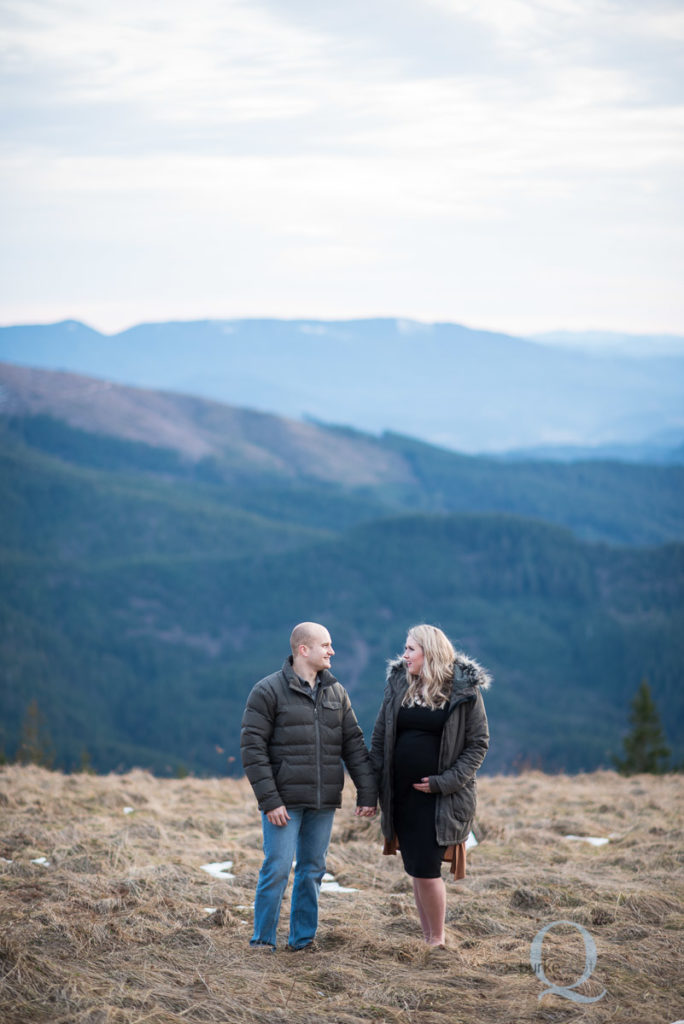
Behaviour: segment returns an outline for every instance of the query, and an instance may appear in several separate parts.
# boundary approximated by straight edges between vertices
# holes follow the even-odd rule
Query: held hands
[[[413,784],[413,788],[427,794],[431,793],[429,781],[429,777],[423,777],[420,782]]]
[[[265,813],[270,824],[277,826],[285,826],[290,819],[290,817],[285,806],[283,805]],[[369,817],[375,816],[376,812],[376,807],[357,807],[354,813],[358,816]]]
[[[290,819],[290,817],[285,806],[283,805],[265,813],[268,820],[272,825],[285,826]]]

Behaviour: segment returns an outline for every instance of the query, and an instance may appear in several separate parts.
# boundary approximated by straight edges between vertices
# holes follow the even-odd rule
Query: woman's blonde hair
[[[424,657],[422,669],[418,676],[412,676],[406,668],[409,687],[403,703],[412,705],[417,699],[432,709],[443,707],[451,694],[454,665],[456,654],[453,645],[441,629],[427,624],[412,626],[408,631],[408,637],[412,638],[422,649]]]

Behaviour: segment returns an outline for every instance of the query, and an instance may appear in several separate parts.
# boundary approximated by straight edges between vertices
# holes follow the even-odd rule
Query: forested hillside
[[[183,422],[178,404],[160,411],[168,396],[125,389],[124,436],[89,431],[49,415],[44,380],[42,407],[24,408],[7,385],[0,451],[2,669],[0,746],[12,758],[30,726],[57,765],[70,768],[89,761],[99,770],[138,765],[161,773],[238,771],[237,741],[242,704],[253,681],[282,663],[292,623],[306,617],[328,624],[337,649],[333,668],[349,688],[368,737],[382,692],[385,659],[401,648],[407,626],[422,620],[437,623],[492,671],[496,679],[487,699],[494,739],[487,762],[490,772],[524,764],[574,771],[609,764],[627,722],[629,700],[644,676],[649,679],[677,759],[684,753],[684,560],[681,469],[607,464],[509,464],[460,456],[397,436],[378,438],[260,416],[184,398],[185,415],[205,430],[194,454],[182,448],[154,443]],[[104,409],[93,383],[69,377],[72,409],[79,409],[83,425],[94,408]],[[66,376],[54,374],[56,395]]]
[[[369,435],[355,430],[304,423],[182,395],[123,387],[107,381],[0,364],[0,426],[11,463],[21,467],[17,482],[32,507],[32,470],[37,452],[57,458],[41,465],[40,473],[56,474],[52,490],[76,499],[83,480],[91,490],[115,486],[120,495],[132,489],[136,496],[209,503],[282,521],[335,529],[381,515],[407,511],[511,513],[568,526],[581,538],[612,543],[651,544],[684,539],[684,466],[629,465],[617,462],[510,462],[459,454],[397,434]],[[74,477],[64,466],[105,471],[105,477]],[[68,515],[63,526],[71,532]]]

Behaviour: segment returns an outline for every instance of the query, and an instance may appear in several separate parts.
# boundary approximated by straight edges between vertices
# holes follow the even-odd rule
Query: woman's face
[[[424,657],[423,650],[410,634],[407,638],[403,655],[403,659],[407,667],[410,674],[416,676],[420,674],[423,665]]]

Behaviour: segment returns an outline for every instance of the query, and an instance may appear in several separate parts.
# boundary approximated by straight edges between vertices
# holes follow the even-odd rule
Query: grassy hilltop
[[[670,1024],[683,1016],[684,888],[682,873],[684,778],[677,776],[623,778],[609,771],[570,777],[530,773],[515,777],[486,777],[480,783],[479,845],[470,855],[466,882],[448,882],[448,951],[430,951],[423,945],[408,881],[397,858],[381,856],[377,822],[354,819],[351,787],[337,818],[327,866],[340,884],[360,891],[322,894],[319,952],[266,954],[248,950],[253,892],[260,861],[261,830],[251,791],[245,779],[160,780],[140,771],[108,776],[68,775],[12,765],[0,769],[0,1015],[5,1024],[269,1024],[276,1022],[352,1024],[497,1024],[571,1021]],[[584,1005],[553,994],[538,998],[544,987],[530,968],[530,944],[539,930],[557,920],[578,922],[594,937],[599,958],[591,978],[577,991],[602,1000]],[[551,983],[572,985],[585,969],[585,949],[579,931],[567,925],[546,933],[542,966]],[[233,881],[214,879],[201,865],[232,860]],[[564,838],[568,834],[611,837],[602,848]]]

